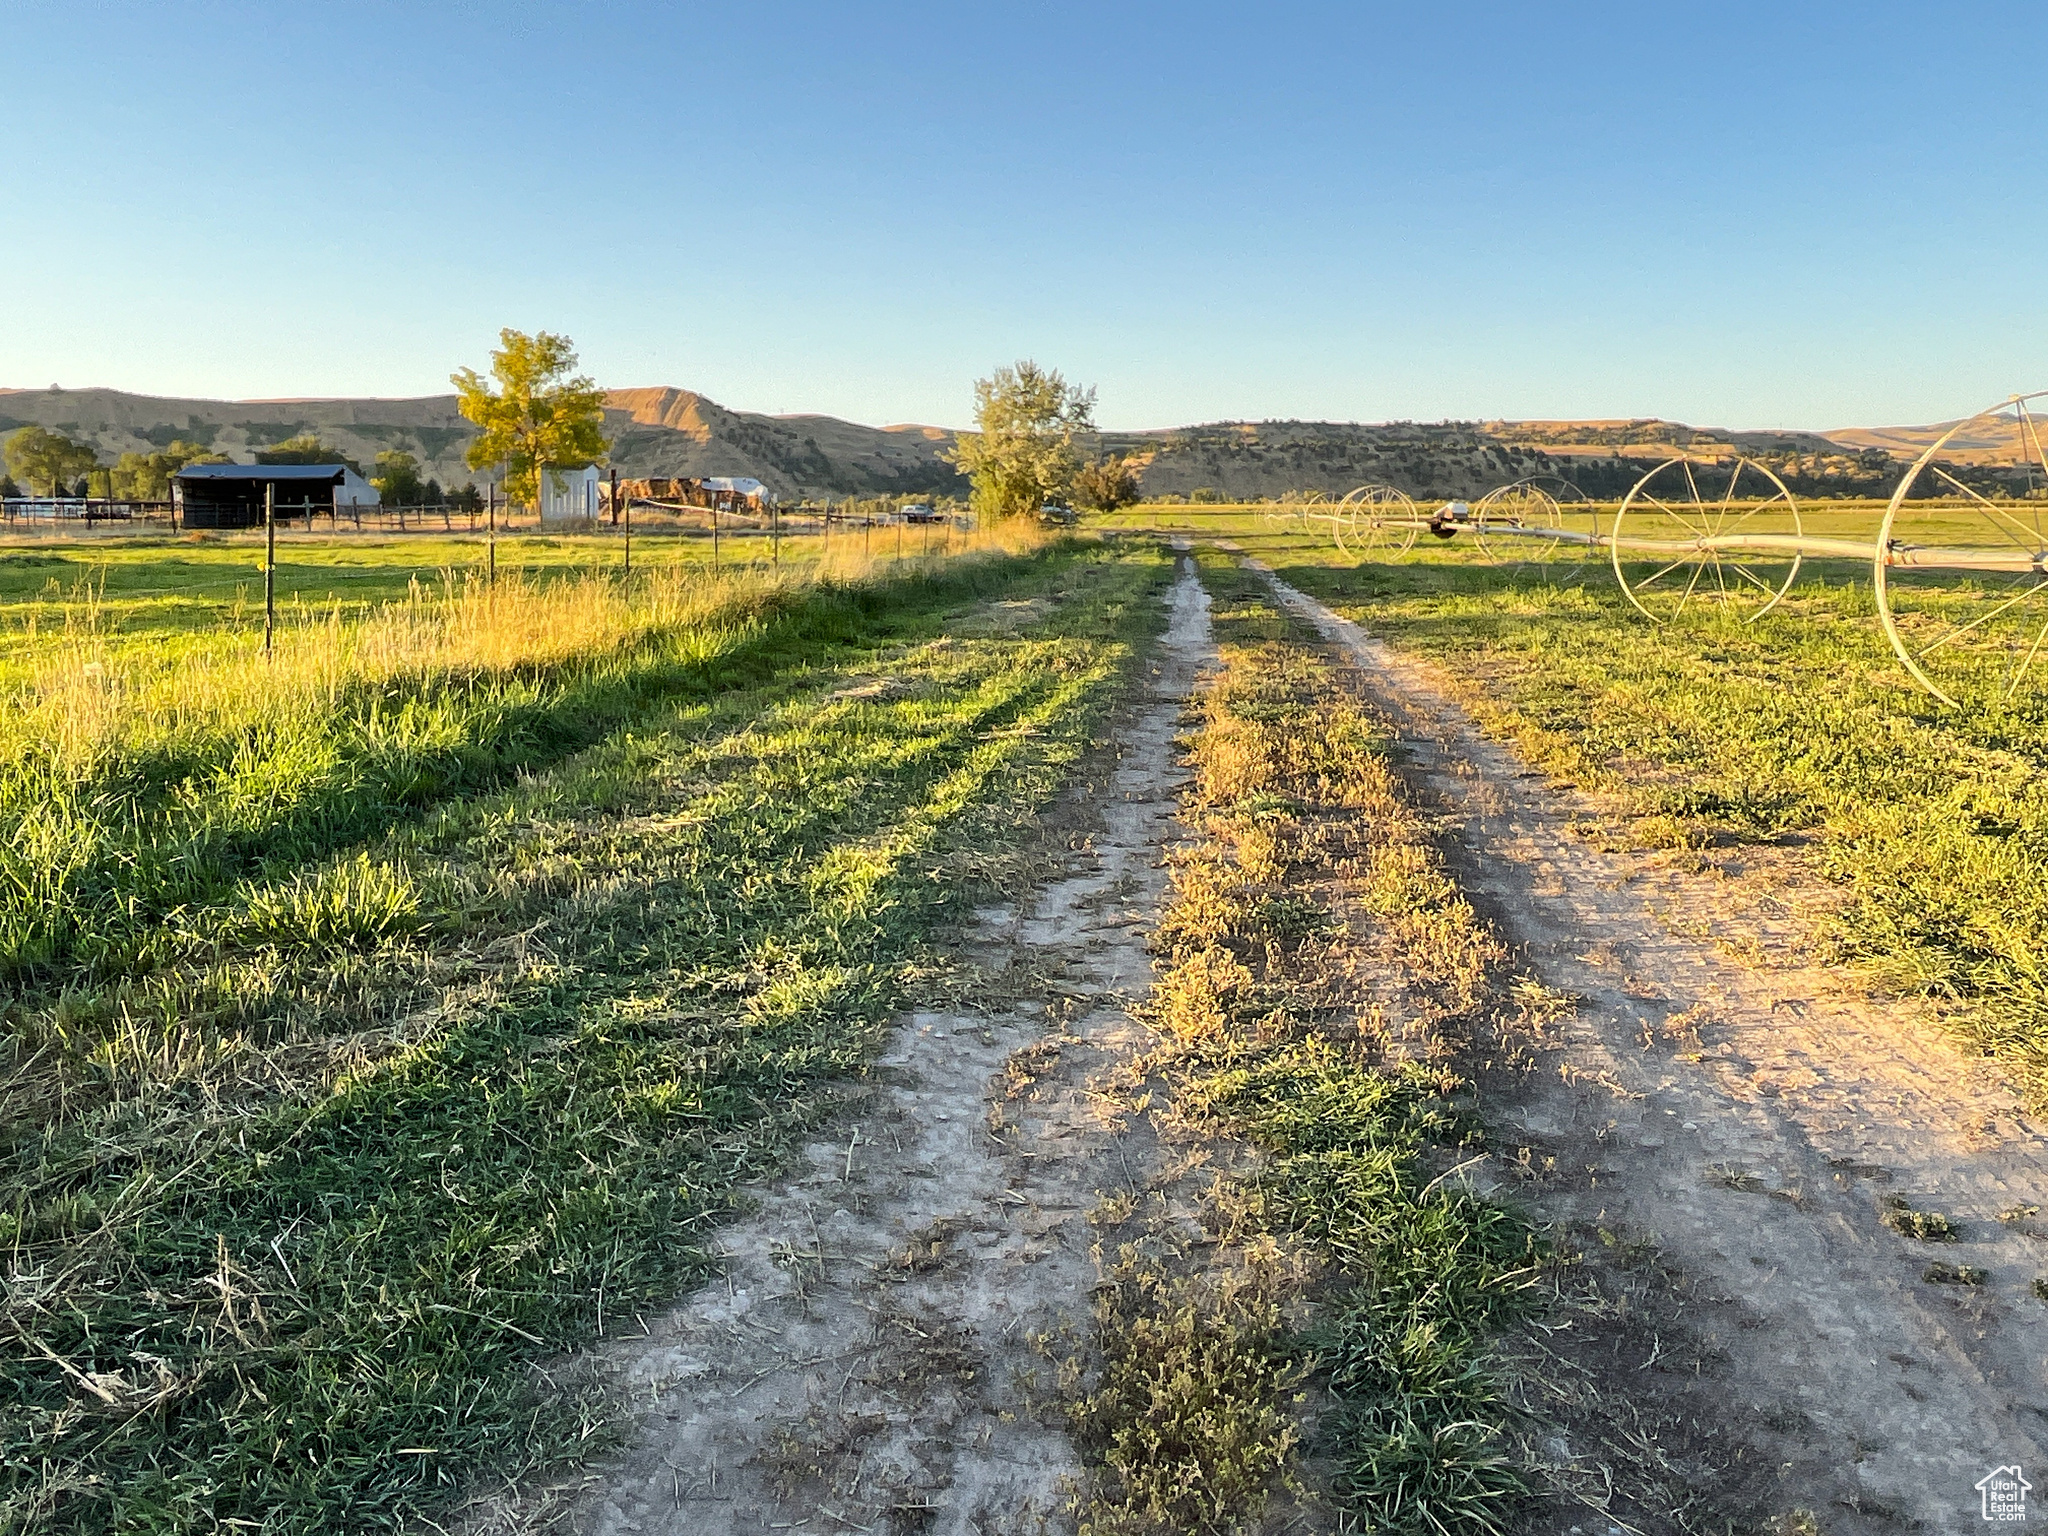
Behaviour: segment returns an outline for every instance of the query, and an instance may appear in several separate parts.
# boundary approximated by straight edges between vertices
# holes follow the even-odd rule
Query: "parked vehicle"
[[[913,524],[930,524],[942,521],[940,514],[929,504],[913,503],[902,507],[899,514],[905,522]]]
[[[1061,503],[1047,502],[1041,506],[1039,514],[1043,522],[1059,526],[1072,526],[1078,522],[1078,514],[1072,507]]]

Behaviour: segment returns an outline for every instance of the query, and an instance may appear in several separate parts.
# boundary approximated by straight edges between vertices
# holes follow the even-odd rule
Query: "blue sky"
[[[962,424],[975,375],[1027,355],[1098,387],[1106,426],[1294,416],[1349,420],[1654,415],[1727,426],[1891,424],[1953,417],[2048,379],[2048,323],[2037,278],[2048,218],[2040,112],[2048,7],[1995,4],[1014,4],[1001,6],[540,4],[11,4],[5,7],[5,235],[0,240],[0,382],[230,397],[441,393],[452,367],[483,364],[499,326],[565,331],[602,384],[684,384],[736,408]]]

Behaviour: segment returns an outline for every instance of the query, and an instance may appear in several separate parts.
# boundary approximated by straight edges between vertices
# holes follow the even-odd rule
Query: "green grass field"
[[[247,570],[248,546],[92,549],[117,614],[46,631],[0,704],[0,1240],[11,1278],[0,1306],[0,1531],[356,1531],[404,1529],[481,1473],[514,1473],[589,1448],[593,1406],[530,1368],[670,1298],[710,1271],[706,1245],[738,1182],[768,1168],[906,1002],[944,990],[948,914],[1007,868],[1005,853],[1081,751],[1156,617],[1165,561],[1084,541],[907,564],[822,582],[791,572],[587,578],[566,555],[544,578],[432,593],[409,589],[419,545],[330,548],[301,592],[360,605],[294,623],[266,663],[242,620],[205,624],[166,577],[213,572],[216,618]]]
[[[2003,698],[1990,689],[1955,710],[1913,686],[1878,628],[1868,566],[1849,560],[1808,561],[1785,603],[1752,624],[1701,605],[1660,627],[1628,605],[1603,558],[1518,570],[1487,565],[1462,535],[1449,545],[1424,537],[1407,555],[1367,561],[1248,509],[1203,520],[1199,534],[1233,543],[1398,647],[1431,658],[1484,725],[1558,777],[1613,796],[1646,846],[1788,845],[1847,897],[1824,933],[1828,952],[1903,993],[1927,998],[1968,1047],[1999,1055],[2035,1104],[2048,1096],[2048,784],[2048,704],[2034,688]],[[1872,539],[1880,509],[1831,507],[1805,517],[1807,531]],[[1958,517],[1927,519],[1935,538],[1957,537]]]
[[[91,625],[106,635],[156,642],[177,636],[261,627],[264,547],[261,533],[167,535],[108,533],[92,538],[0,537],[0,669],[15,668],[36,639]],[[286,620],[340,608],[349,614],[406,597],[416,581],[434,589],[483,579],[490,555],[484,534],[333,535],[280,532],[277,543],[276,601]],[[622,569],[626,543],[616,532],[578,535],[520,531],[497,538],[497,565],[501,576],[543,580]],[[739,569],[783,563],[796,570],[818,563],[827,543],[812,532],[773,540],[765,532],[726,532],[716,550],[721,566]],[[636,532],[632,560],[643,574],[709,565],[713,542],[701,533],[657,526]],[[830,539],[835,564],[848,556],[910,560],[925,555],[925,530],[879,527],[867,533],[840,531]],[[944,530],[938,532],[933,553],[943,552]]]

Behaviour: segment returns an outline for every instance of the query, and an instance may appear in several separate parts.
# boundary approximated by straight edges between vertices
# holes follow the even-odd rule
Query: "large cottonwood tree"
[[[1075,434],[1092,429],[1096,391],[1068,385],[1061,374],[1025,359],[975,383],[977,432],[963,432],[948,459],[971,477],[973,506],[980,515],[994,518],[1033,514],[1044,502],[1065,500],[1080,462],[1074,447]]]
[[[466,462],[472,470],[502,469],[507,496],[514,502],[537,507],[540,469],[579,469],[601,460],[611,447],[602,430],[603,392],[589,377],[574,373],[578,361],[570,339],[544,332],[529,336],[508,328],[501,331],[500,348],[493,352],[489,381],[467,367],[452,374],[462,415],[481,429],[466,451]]]

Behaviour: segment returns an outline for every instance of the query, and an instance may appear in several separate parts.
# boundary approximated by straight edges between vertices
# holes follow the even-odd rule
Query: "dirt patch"
[[[1172,839],[1181,772],[1175,740],[1181,710],[1209,656],[1207,598],[1188,564],[1173,592],[1170,626],[1096,776],[1070,792],[1055,821],[1066,843],[1062,870],[1022,905],[979,911],[963,943],[988,1006],[916,1013],[899,1025],[870,1086],[721,1239],[725,1276],[596,1356],[593,1366],[627,1423],[626,1450],[572,1483],[481,1499],[465,1513],[470,1531],[660,1532],[683,1536],[778,1530],[960,1533],[977,1536],[1071,1528],[1065,1513],[1083,1471],[1070,1444],[1048,1339],[1087,1329],[1097,1268],[1086,1214],[1105,1195],[1138,1188],[1154,1151],[1101,1104],[1087,1086],[1135,1044],[1129,1014],[1150,982],[1145,937],[1165,884],[1161,848]]]
[[[1751,1507],[1811,1511],[1830,1535],[1978,1524],[1977,1480],[1999,1465],[2041,1465],[2048,1417],[2048,1311],[2033,1287],[2048,1261],[2030,1213],[2048,1187],[2048,1142],[1987,1067],[1961,1058],[1920,1013],[1874,1001],[1808,955],[1797,923],[1761,924],[1714,879],[1666,859],[1595,846],[1579,833],[1597,810],[1482,736],[1429,673],[1267,573],[1279,601],[1356,660],[1399,729],[1415,783],[1442,807],[1459,884],[1516,948],[1530,985],[1550,1000],[1537,1027],[1503,1044],[1481,1081],[1499,1152],[1492,1172],[1593,1255],[1584,1302],[1608,1359],[1590,1361],[1564,1338],[1548,1373],[1613,1402],[1632,1380],[1644,1448],[1610,1447],[1625,1460],[1668,1463],[1668,1489],[1721,1487]],[[1567,1427],[1550,1451],[1561,1467],[1596,1474],[1608,1451],[1573,1442],[1570,1403],[1550,1403]],[[1585,1415],[1586,1435],[1617,1432],[1610,1411]],[[1685,1509],[1671,1507],[1666,1524],[1688,1529]]]

